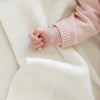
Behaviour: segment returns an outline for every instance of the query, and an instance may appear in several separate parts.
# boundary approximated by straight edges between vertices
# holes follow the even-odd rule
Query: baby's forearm
[[[100,32],[100,1],[98,0],[79,0],[78,5],[75,10],[70,17],[62,20],[54,25],[54,28],[55,26],[58,30],[61,37],[61,46],[62,48],[69,47],[73,45],[75,45],[82,42],[83,41],[89,38],[94,36]]]
[[[55,45],[59,46],[63,48],[65,48],[78,44],[87,39],[94,36],[100,32],[100,0],[79,0],[78,2],[78,6],[76,7],[74,12],[73,12],[69,18],[66,18],[60,21],[54,25],[53,26],[52,28],[47,28],[42,27],[40,28],[36,28],[34,32],[30,34],[31,44],[33,49],[38,51],[39,50]]]

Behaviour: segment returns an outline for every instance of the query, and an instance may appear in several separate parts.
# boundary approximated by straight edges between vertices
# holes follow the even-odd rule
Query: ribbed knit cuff
[[[69,47],[73,45],[73,37],[71,29],[69,25],[70,24],[64,21],[66,20],[63,20],[59,22],[54,25],[54,27],[57,27],[61,36],[62,44],[61,42],[61,47],[64,48]]]
[[[55,45],[60,46],[61,46],[61,37],[59,31],[57,27],[52,27],[52,28],[55,32],[55,40],[54,38],[55,42]]]

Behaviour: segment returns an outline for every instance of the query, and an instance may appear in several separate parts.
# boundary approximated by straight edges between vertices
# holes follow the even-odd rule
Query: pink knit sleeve
[[[79,0],[78,5],[75,9],[75,10],[70,17],[62,20],[54,25],[54,28],[55,26],[58,30],[60,34],[61,38],[61,46],[62,48],[69,47],[73,45],[78,44],[87,39],[93,36],[94,36],[100,32],[100,0]]]

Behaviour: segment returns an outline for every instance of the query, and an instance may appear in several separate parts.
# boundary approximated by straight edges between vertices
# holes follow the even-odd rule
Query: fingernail
[[[35,39],[36,40],[38,40],[37,36]]]
[[[40,51],[42,48],[37,48],[39,49],[35,49],[36,52]]]
[[[39,40],[37,39],[39,38],[35,37],[31,40]]]
[[[38,48],[39,52],[42,48]]]

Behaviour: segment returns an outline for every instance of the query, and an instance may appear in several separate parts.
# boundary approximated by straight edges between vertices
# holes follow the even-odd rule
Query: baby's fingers
[[[30,33],[29,36],[30,39],[33,40],[37,40],[37,37],[32,34],[34,33]]]
[[[31,43],[31,47],[35,49],[38,48],[42,47],[44,43],[42,42],[38,43]]]
[[[39,51],[43,48],[41,47],[33,49],[38,52]]]
[[[43,39],[43,37],[40,37],[35,40],[31,40],[32,43],[38,43],[42,41]]]

